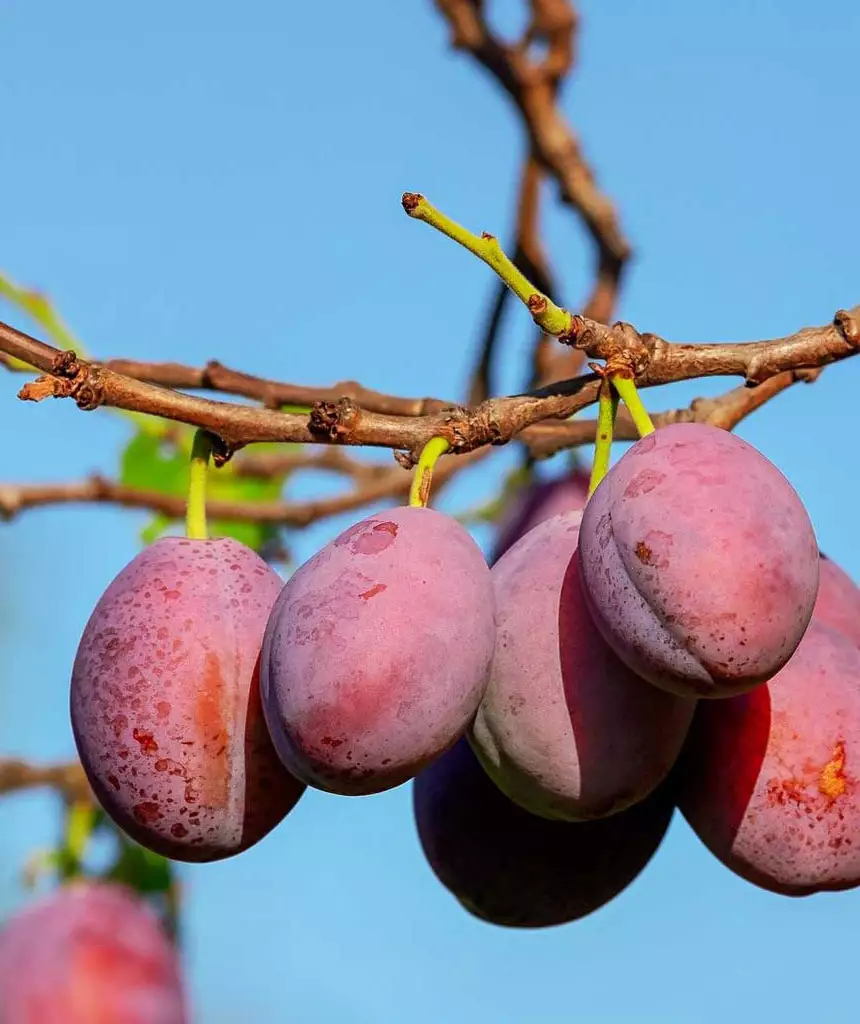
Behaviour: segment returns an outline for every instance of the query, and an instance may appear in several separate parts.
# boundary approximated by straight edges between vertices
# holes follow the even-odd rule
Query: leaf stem
[[[451,444],[443,437],[433,437],[424,447],[419,458],[414,474],[409,497],[409,506],[414,507],[426,507],[429,501],[433,470],[440,456],[449,450]]]
[[[655,431],[654,425],[644,405],[634,382],[631,378],[618,375],[611,375],[612,383],[627,407],[636,428],[641,438]]]
[[[404,193],[401,201],[405,211],[412,218],[424,222],[461,245],[491,267],[512,292],[527,306],[536,324],[549,334],[557,336],[566,333],[571,327],[571,314],[554,303],[531,283],[503,251],[496,237],[486,233],[478,236],[454,221],[435,207],[422,195],[415,193]]]
[[[609,468],[615,421],[619,396],[608,379],[603,380],[599,394],[598,417],[594,456],[588,492],[589,498],[605,476]]]
[[[190,476],[188,492],[186,519],[186,534],[189,539],[206,540],[208,536],[206,513],[206,487],[209,461],[213,447],[212,436],[205,430],[199,429],[195,432],[190,460]]]

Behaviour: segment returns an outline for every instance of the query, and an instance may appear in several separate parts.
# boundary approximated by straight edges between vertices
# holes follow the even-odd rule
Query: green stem
[[[599,395],[598,420],[594,457],[588,492],[589,497],[593,494],[599,484],[608,472],[612,445],[615,421],[619,397],[608,380],[604,380],[601,386]]]
[[[511,291],[527,306],[536,324],[549,334],[559,336],[568,331],[571,325],[571,314],[554,303],[534,286],[506,255],[495,237],[486,233],[479,237],[454,221],[435,207],[422,195],[415,193],[405,193],[402,200],[403,208],[411,218],[425,222],[461,245],[490,266]]]
[[[190,475],[187,504],[186,525],[186,534],[189,539],[206,540],[208,536],[206,513],[206,486],[209,461],[213,446],[211,434],[199,428],[195,433],[190,460]]]
[[[433,437],[423,448],[416,467],[409,495],[409,506],[414,507],[426,507],[429,500],[433,469],[440,456],[449,450],[451,444],[443,437]]]
[[[627,407],[636,428],[641,438],[653,432],[655,428],[638,392],[634,382],[631,378],[618,375],[611,375],[612,383]]]

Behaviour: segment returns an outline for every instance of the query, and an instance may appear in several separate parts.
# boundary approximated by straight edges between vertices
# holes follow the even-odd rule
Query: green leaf
[[[181,430],[176,441],[167,442],[160,436],[144,428],[131,439],[122,454],[120,478],[123,485],[180,496],[186,495],[189,481],[189,460],[194,432],[191,428]],[[213,500],[252,502],[271,502],[279,499],[287,473],[264,479],[236,474],[235,465],[232,461],[219,469],[210,468],[207,485],[208,495]],[[212,536],[229,536],[258,551],[277,536],[277,527],[271,524],[243,521],[210,519],[209,526]],[[144,543],[151,543],[166,532],[174,521],[157,513],[145,527],[141,535]],[[257,450],[279,450],[282,446],[273,443],[257,445]]]
[[[104,878],[122,883],[144,895],[163,893],[169,890],[172,883],[172,868],[169,860],[141,846],[124,836],[118,835],[120,849],[116,860],[109,870],[105,873]]]

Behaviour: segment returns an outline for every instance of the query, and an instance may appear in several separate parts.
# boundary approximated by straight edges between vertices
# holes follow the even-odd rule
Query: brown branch
[[[39,766],[20,759],[4,758],[0,760],[0,796],[27,789],[42,787],[52,788],[61,794],[67,802],[86,801],[93,800],[92,793],[81,765],[78,761],[62,764]]]
[[[346,494],[308,502],[230,502],[211,500],[207,502],[208,513],[214,518],[270,523],[297,528],[387,498],[399,498],[408,494],[411,478],[402,468],[368,466],[372,472],[358,488]],[[28,509],[59,504],[108,504],[147,509],[177,520],[183,518],[185,506],[184,498],[129,487],[95,476],[80,482],[22,485],[0,484],[0,512],[7,520]],[[653,414],[652,419],[657,427],[683,422],[707,423],[729,430],[769,400],[799,381],[812,382],[821,371],[788,371],[771,378],[755,388],[741,386],[715,398],[697,398],[686,408]],[[562,449],[594,443],[597,420],[589,419],[564,423],[543,423],[527,428],[522,435],[534,457],[547,457]],[[438,492],[456,471],[490,452],[483,447],[456,459],[442,459],[434,474],[434,494]],[[616,421],[615,436],[617,440],[637,440],[638,433],[626,410],[621,408]],[[258,456],[261,469],[267,470],[280,456]],[[322,466],[330,460],[325,455],[344,455],[338,449],[327,449],[317,463]]]
[[[540,64],[530,58],[527,46],[506,46],[491,30],[484,15],[481,0],[435,0],[436,6],[449,23],[454,47],[468,52],[495,77],[516,105],[527,131],[532,152],[558,184],[562,201],[570,205],[580,214],[598,249],[596,287],[585,307],[589,318],[607,321],[611,318],[616,292],[624,266],[631,254],[630,247],[621,230],[613,205],[600,191],[581,151],[578,139],[557,105],[558,80],[569,70],[573,57],[573,37],[577,22],[576,15],[567,0],[532,0],[531,36],[539,36],[547,42],[546,59]]]
[[[143,382],[173,389],[214,391],[258,401],[268,408],[277,409],[286,405],[311,406],[318,402],[336,402],[344,398],[352,400],[367,410],[391,415],[418,416],[438,411],[453,404],[434,398],[403,398],[382,393],[366,388],[354,381],[343,381],[328,387],[297,385],[255,376],[231,369],[214,360],[199,368],[173,362],[150,362],[127,359],[110,359],[105,361],[92,360],[92,364]],[[27,372],[26,368],[12,364],[7,356],[0,354],[0,364],[10,371]]]
[[[207,500],[207,514],[213,519],[263,523],[300,529],[324,519],[385,500],[398,500],[408,496],[412,475],[399,466],[392,466],[384,474],[373,474],[353,490],[339,495],[299,502],[275,501],[271,502]],[[8,521],[28,509],[65,504],[101,504],[148,510],[179,521],[185,516],[185,497],[132,487],[96,475],[84,480],[43,484],[0,484],[0,515]],[[433,493],[437,497],[442,488],[457,472],[488,454],[490,448],[481,448],[456,458],[445,458],[438,464],[433,477]]]
[[[296,471],[311,470],[330,472],[346,476],[358,483],[390,476],[392,469],[391,463],[367,462],[354,458],[345,450],[334,447],[325,447],[320,449],[301,449],[271,452],[257,452],[253,450],[240,454],[234,461],[233,470],[239,476],[269,478]]]
[[[486,445],[505,443],[535,423],[551,418],[565,418],[596,401],[599,381],[596,375],[586,375],[525,394],[489,400],[472,409],[454,409],[410,418],[370,412],[348,400],[318,404],[308,416],[204,399],[138,381],[56,349],[0,323],[0,350],[45,370],[46,375],[25,386],[19,394],[22,399],[39,400],[49,396],[74,398],[81,408],[92,409],[101,404],[156,415],[204,428],[221,438],[229,451],[258,440],[377,446],[417,453],[433,436],[445,437],[456,454]],[[670,343],[652,334],[641,334],[625,323],[610,327],[573,315],[567,341],[594,358],[605,358],[618,368],[628,368],[639,386],[648,387],[701,376],[736,375],[754,384],[785,370],[813,369],[856,354],[860,347],[860,308],[839,311],[827,326],[804,328],[790,336],[770,341],[694,345]]]
[[[820,370],[787,371],[772,377],[756,387],[742,385],[714,398],[696,398],[689,407],[652,414],[652,420],[657,428],[676,423],[689,422],[705,423],[731,431],[744,419],[771,399],[797,382],[811,382],[818,378]],[[596,419],[584,419],[564,423],[546,422],[529,427],[520,437],[526,441],[533,457],[546,458],[561,450],[593,443],[597,427]],[[635,441],[640,436],[626,409],[621,406],[616,420],[614,438],[620,441]]]

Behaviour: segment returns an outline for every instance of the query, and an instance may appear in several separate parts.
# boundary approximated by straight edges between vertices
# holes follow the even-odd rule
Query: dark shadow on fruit
[[[558,617],[559,657],[564,693],[579,765],[581,806],[590,808],[592,818],[610,815],[645,798],[669,773],[680,751],[693,712],[694,702],[658,691],[627,668],[600,635],[590,615],[582,586],[580,559],[574,556],[566,569],[559,598]]]
[[[260,687],[260,672],[261,660],[258,654],[250,686],[244,733],[244,760],[245,770],[243,803],[242,846],[251,845],[272,830],[295,806],[307,787],[289,773],[279,759],[273,744],[264,718]]]
[[[746,814],[764,763],[771,731],[771,696],[767,685],[761,685],[749,693],[717,701],[713,708],[710,702],[700,703],[684,748],[673,773],[677,787],[679,808],[695,832],[712,851],[730,851]]]
[[[532,815],[510,801],[487,776],[464,739],[422,773],[413,781],[413,806],[421,845],[434,874],[470,913],[491,924],[522,928],[541,928],[570,922],[584,917],[611,901],[639,875],[657,850],[669,826],[675,805],[669,786],[660,787],[648,800],[605,820],[585,823],[556,822]]]

